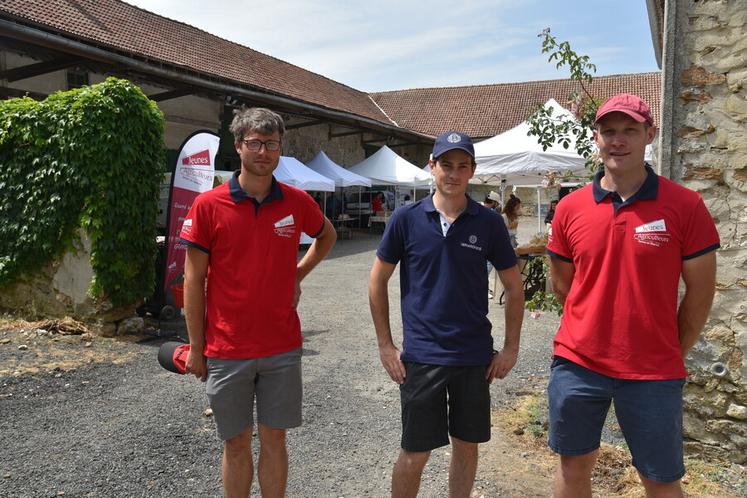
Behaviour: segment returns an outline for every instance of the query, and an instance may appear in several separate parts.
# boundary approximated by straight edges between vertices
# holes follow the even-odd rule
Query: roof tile
[[[385,112],[402,127],[426,134],[435,136],[451,129],[462,131],[476,138],[489,137],[503,132],[517,125],[527,118],[535,108],[552,98],[563,104],[571,93],[581,89],[579,83],[567,79],[471,86],[411,89],[376,93],[371,96]],[[595,77],[588,88],[590,93],[597,98],[605,99],[615,94],[625,92],[637,94],[649,103],[656,122],[660,123],[660,72],[642,73]]]
[[[386,123],[392,124],[365,93],[299,67],[177,21],[172,20],[117,0],[3,0],[0,4],[0,12],[45,30],[61,32],[66,36],[109,47],[138,57],[172,65],[214,77],[222,78],[331,109],[340,110]]]

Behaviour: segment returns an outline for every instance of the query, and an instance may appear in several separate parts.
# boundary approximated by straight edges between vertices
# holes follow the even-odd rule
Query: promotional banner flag
[[[174,296],[175,305],[182,308],[181,295],[186,246],[178,240],[184,220],[196,197],[201,193],[213,188],[215,165],[215,159],[219,146],[219,136],[209,131],[197,131],[185,140],[180,149],[174,171],[172,175],[167,223],[167,257],[165,263],[164,279],[163,286],[167,303],[169,294]]]

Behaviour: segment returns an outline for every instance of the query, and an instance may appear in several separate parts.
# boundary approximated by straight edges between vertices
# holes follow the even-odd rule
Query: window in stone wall
[[[89,79],[89,73],[84,69],[74,68],[76,69],[69,69],[67,72],[67,86],[68,90],[81,87],[86,86],[90,84]]]

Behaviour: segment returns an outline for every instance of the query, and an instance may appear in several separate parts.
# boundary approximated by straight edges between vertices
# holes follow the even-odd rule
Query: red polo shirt
[[[568,359],[603,375],[626,379],[670,379],[686,377],[686,372],[681,355],[677,321],[678,287],[683,262],[719,248],[719,238],[712,218],[698,194],[656,174],[647,166],[648,176],[639,191],[625,202],[615,193],[604,190],[599,184],[604,172],[599,172],[592,183],[568,195],[558,204],[548,240],[548,254],[574,264],[575,271],[559,329],[554,340],[554,354]]]
[[[323,228],[324,218],[318,206],[308,193],[273,180],[270,194],[260,203],[245,193],[238,185],[238,171],[230,181],[198,196],[184,222],[180,237],[184,242],[209,254],[207,285],[205,330],[206,357],[233,359],[264,357],[286,352],[301,346],[302,342],[299,317],[292,305],[296,279],[296,269],[300,233],[304,232],[316,238]]]

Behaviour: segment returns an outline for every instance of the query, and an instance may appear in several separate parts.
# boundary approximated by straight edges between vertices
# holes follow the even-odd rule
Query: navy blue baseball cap
[[[460,149],[468,153],[473,158],[475,157],[474,146],[471,138],[467,135],[463,133],[454,131],[448,131],[438,136],[435,141],[432,156],[434,160],[439,158],[443,154],[451,150]]]

